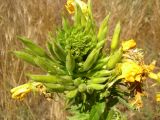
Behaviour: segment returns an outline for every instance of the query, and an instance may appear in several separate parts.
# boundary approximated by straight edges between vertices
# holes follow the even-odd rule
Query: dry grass
[[[65,119],[65,113],[63,109],[63,102],[60,98],[56,97],[57,101],[53,101],[47,102],[42,96],[36,95],[30,95],[22,102],[12,100],[9,90],[14,86],[24,83],[27,79],[24,74],[26,72],[39,72],[38,70],[32,67],[16,58],[12,55],[12,51],[16,49],[17,50],[22,48],[20,42],[16,39],[16,35],[23,35],[27,36],[32,39],[36,42],[44,47],[44,44],[46,40],[47,34],[51,30],[55,31],[61,22],[61,15],[66,14],[63,7],[65,0],[32,0],[28,1],[24,0],[0,0],[0,81],[0,119],[5,120],[61,120]],[[99,26],[101,20],[111,11],[110,28],[110,34],[111,34],[116,23],[119,19],[121,21],[123,28],[121,38],[126,39],[131,38],[136,39],[140,47],[144,48],[147,52],[146,54],[147,62],[157,58],[159,67],[160,65],[160,21],[160,0],[103,0],[99,1],[97,0],[93,0],[93,4],[94,16],[98,22],[97,21],[97,26]],[[149,109],[143,109],[141,113],[134,113],[130,113],[129,119],[135,119],[139,120],[144,119],[146,120],[157,119],[160,108],[156,102],[154,102],[154,96],[148,97],[145,103]],[[157,87],[153,89],[148,92],[151,93],[157,91]],[[135,115],[141,115],[138,117]]]

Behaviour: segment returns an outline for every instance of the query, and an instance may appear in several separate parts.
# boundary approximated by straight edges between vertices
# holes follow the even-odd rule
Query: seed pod
[[[122,52],[123,54],[121,47],[120,49],[116,51],[111,55],[109,60],[107,64],[107,69],[113,69],[116,65],[121,59],[122,57]]]
[[[62,62],[64,62],[66,59],[66,55],[63,49],[57,42],[57,41],[54,40],[53,43],[53,47],[52,45],[53,49],[53,50],[57,58]]]
[[[70,85],[66,85],[65,88],[65,90],[69,91],[72,90],[76,89],[76,87],[71,85],[69,86]]]
[[[66,95],[67,98],[70,99],[75,98],[78,92],[78,90],[77,89],[69,91]]]
[[[97,78],[91,78],[91,85],[93,83],[94,84],[98,84],[106,82],[109,78],[107,77],[99,77]]]
[[[72,75],[75,68],[75,60],[70,51],[68,51],[68,53],[66,57],[66,68],[70,76],[71,75]]]
[[[83,71],[86,71],[90,69],[97,60],[99,55],[100,49],[93,49],[92,51],[88,56],[86,60],[83,65]]]
[[[64,80],[56,76],[50,75],[27,75],[29,76],[31,80],[33,80],[37,82],[48,83],[52,83],[57,84],[58,83],[62,83]],[[65,82],[67,82],[66,80]]]
[[[29,39],[25,37],[19,36],[18,35],[18,39],[20,39],[26,47],[28,47],[33,53],[38,55],[39,56],[43,57],[46,56],[44,57],[48,56],[44,50],[40,47],[34,43]]]
[[[62,76],[58,76],[61,78],[68,81],[72,81],[72,76],[66,75],[60,75]]]
[[[106,85],[96,84],[89,84],[88,86],[87,84],[87,89],[100,90],[104,89]]]
[[[34,61],[34,56],[31,55],[27,53],[19,51],[14,51],[14,54],[19,58],[31,64],[36,66],[36,63]]]
[[[120,26],[120,22],[118,22],[115,28],[114,32],[111,43],[111,53],[112,53],[118,48],[119,40],[120,33],[121,27]]]
[[[76,5],[75,18],[75,25],[77,26],[81,26],[81,16],[82,12],[80,7],[78,3],[76,1]]]
[[[104,65],[104,63],[100,63],[96,65],[92,70],[93,71],[102,69],[102,68]]]
[[[63,17],[62,20],[62,25],[64,30],[67,31],[69,27],[69,25],[67,19]]]
[[[100,41],[104,40],[108,31],[108,28],[107,27],[105,28],[104,29],[100,35],[99,37],[98,35],[98,39],[97,37],[98,41]]]
[[[88,15],[92,21],[93,22],[92,7],[92,3],[91,0],[88,0],[87,7],[88,5]]]
[[[66,88],[62,85],[58,84],[46,83],[44,83],[45,86],[49,89],[55,90],[64,91],[65,89]]]
[[[100,59],[99,59],[98,63],[102,63],[106,64],[108,61],[110,57],[111,56],[107,56],[107,57]]]
[[[110,14],[106,16],[102,22],[99,29],[97,37],[98,39],[98,41],[100,41],[104,39],[108,30],[108,22],[110,15]]]
[[[106,70],[102,70],[97,72],[92,76],[95,77],[102,77],[111,75],[114,71],[112,70],[113,71]]]
[[[99,59],[97,63],[93,69],[92,70],[92,71],[102,69],[105,64],[107,64],[108,61],[110,57],[106,57],[102,59]]]
[[[101,40],[101,41],[97,43],[96,48],[102,48],[103,47],[105,43],[105,39]]]
[[[86,84],[82,83],[84,84],[80,84],[78,87],[78,91],[80,92],[84,92],[88,89],[87,88]]]
[[[34,60],[36,64],[44,70],[51,73],[56,74],[66,74],[66,72],[64,70],[60,69],[59,65],[58,67],[56,63],[55,65],[51,60],[41,57],[36,57]]]
[[[47,44],[47,48],[50,53],[52,57],[53,62],[58,63],[60,63],[53,50],[52,45],[49,41]]]

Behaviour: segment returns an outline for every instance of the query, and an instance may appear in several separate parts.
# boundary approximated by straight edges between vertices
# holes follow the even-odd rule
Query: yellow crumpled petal
[[[148,76],[152,79],[158,80],[158,78],[157,74],[156,74],[152,72],[150,72]]]
[[[67,0],[67,4],[65,6],[67,10],[70,14],[73,14],[75,11],[75,5],[74,0]]]
[[[142,95],[143,97],[144,95],[145,94],[138,92],[137,92],[134,98],[130,103],[132,103],[130,104],[134,106],[138,109],[141,109],[139,108],[143,107]]]
[[[67,0],[67,4],[65,6],[67,10],[69,13],[70,14],[74,14],[75,12],[75,8],[76,10],[75,5],[76,7],[75,1],[77,2],[77,3],[80,7],[82,11],[82,13],[87,14],[88,12],[88,7],[86,3],[80,0],[71,0]]]
[[[123,51],[126,51],[130,49],[135,47],[136,46],[136,42],[132,39],[131,40],[125,41],[122,42],[122,47]]]
[[[160,93],[157,93],[156,96],[156,101],[159,102],[160,102]]]
[[[15,99],[23,100],[27,93],[28,93],[34,90],[34,88],[35,90],[37,86],[41,85],[42,84],[38,82],[35,82],[31,83],[27,83],[19,86],[12,89],[11,88],[12,98]]]
[[[142,77],[141,75],[143,74],[143,68],[139,65],[136,63],[132,61],[128,61],[123,63],[122,62],[121,69],[122,73],[121,78],[124,78],[124,82],[132,82],[139,81],[139,83]]]

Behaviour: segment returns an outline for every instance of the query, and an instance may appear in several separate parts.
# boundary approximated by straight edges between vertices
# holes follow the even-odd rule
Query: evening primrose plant
[[[119,35],[120,37],[121,28],[120,21],[116,24],[110,45],[106,53],[103,49],[105,43],[110,44],[106,39],[106,37],[108,30],[108,22],[110,14],[105,17],[98,29],[96,26],[92,15],[91,6],[91,0],[86,3],[80,0],[68,0],[65,6],[67,10],[73,18],[73,23],[71,24],[66,18],[62,18],[62,27],[57,30],[56,37],[50,32],[47,43],[47,51],[46,51],[26,37],[19,36],[18,39],[23,43],[25,47],[23,51],[14,51],[15,55],[25,61],[33,65],[33,66],[41,68],[46,74],[27,74],[30,80],[29,82],[14,88],[11,91],[13,99],[23,100],[26,95],[30,92],[37,92],[43,94],[48,98],[52,98],[53,93],[61,93],[66,102],[66,109],[72,114],[66,118],[69,120],[124,120],[127,118],[115,107],[119,102],[131,110],[139,110],[143,105],[142,97],[146,95],[143,89],[144,81],[146,81],[148,77],[155,79],[156,81],[160,81],[160,75],[153,72],[155,65],[155,60],[149,65],[144,64],[144,59],[143,50],[136,48],[136,42],[132,39],[120,42]],[[160,101],[160,94],[158,93],[156,97],[157,101]]]

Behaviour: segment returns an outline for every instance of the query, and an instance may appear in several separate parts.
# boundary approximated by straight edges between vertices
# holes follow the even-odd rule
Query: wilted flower
[[[138,91],[133,99],[132,101],[131,99],[131,103],[130,101],[131,105],[135,106],[138,110],[142,107],[143,107],[142,96],[144,96],[144,94],[139,92]]]
[[[39,82],[34,82],[30,83],[27,83],[19,86],[12,89],[11,88],[12,98],[17,99],[23,100],[23,99],[26,95],[28,93],[37,89],[37,85],[38,86],[43,84]]]
[[[121,67],[122,75],[119,77],[124,78],[124,81],[127,82],[132,82],[139,81],[140,82],[143,72],[143,70],[142,66],[141,66],[136,63],[132,61],[129,61],[122,63]]]
[[[122,47],[123,51],[126,51],[132,48],[136,47],[136,43],[132,38],[131,40],[125,41],[122,42]]]
[[[159,102],[160,102],[160,93],[157,93],[156,96],[156,101]]]
[[[75,5],[74,0],[68,0],[66,5],[65,6],[69,13],[72,14],[75,12]]]
[[[83,13],[83,14],[87,14],[88,12],[88,8],[86,3],[80,0],[67,0],[67,4],[65,6],[67,10],[70,14],[74,14],[75,12],[76,7],[76,3],[79,5]]]

